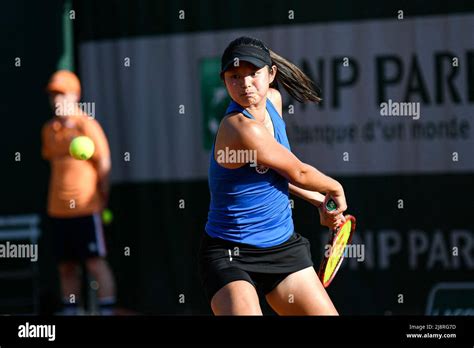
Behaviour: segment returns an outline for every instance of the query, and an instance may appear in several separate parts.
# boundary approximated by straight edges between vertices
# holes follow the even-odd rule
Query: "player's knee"
[[[78,269],[78,264],[74,262],[63,262],[59,264],[59,271],[61,276],[64,277],[69,277],[77,275]]]
[[[105,267],[106,267],[105,260],[101,258],[97,257],[96,257],[86,260],[86,265],[87,271],[93,275],[96,275],[104,271]]]
[[[237,300],[228,298],[216,298],[211,302],[211,306],[212,310],[215,315],[262,315],[262,314],[258,301],[257,303],[254,299],[244,295]]]
[[[239,281],[228,284],[217,292],[213,297],[211,303],[211,307],[214,314],[219,315],[260,315],[262,314],[257,293],[254,288],[250,283],[243,281]]]

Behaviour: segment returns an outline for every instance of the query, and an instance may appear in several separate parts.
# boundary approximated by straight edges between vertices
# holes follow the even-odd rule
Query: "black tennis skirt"
[[[246,244],[227,241],[219,238],[213,238],[204,232],[201,242],[199,254],[199,265],[201,280],[209,301],[220,288],[233,281],[240,280],[248,281],[260,292],[267,294],[271,291],[290,274],[308,267],[313,266],[309,241],[300,235],[295,233],[285,242],[276,246],[261,248]]]

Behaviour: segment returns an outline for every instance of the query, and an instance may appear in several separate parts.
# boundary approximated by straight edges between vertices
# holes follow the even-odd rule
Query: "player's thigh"
[[[280,315],[339,315],[327,293],[320,281],[313,267],[309,267],[288,275],[278,286],[266,295],[267,301],[274,310]]]
[[[236,280],[227,284],[217,291],[211,300],[211,306],[212,310],[215,315],[262,315],[258,295],[254,286],[246,280]]]

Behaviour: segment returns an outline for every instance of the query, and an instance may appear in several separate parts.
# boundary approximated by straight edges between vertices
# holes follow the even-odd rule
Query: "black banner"
[[[394,344],[433,345],[442,344],[451,346],[468,344],[472,346],[474,321],[474,317],[422,317],[418,316],[326,317],[255,317],[169,316],[89,317],[0,317],[1,336],[0,343],[2,348],[7,347],[11,344],[107,344],[143,344],[150,343],[208,344],[212,343],[231,344],[247,344],[251,342],[256,344],[275,343],[292,345],[300,343],[319,344],[323,343],[364,344]]]

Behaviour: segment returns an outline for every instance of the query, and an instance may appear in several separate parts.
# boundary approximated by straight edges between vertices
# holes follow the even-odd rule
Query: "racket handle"
[[[334,200],[332,198],[328,200],[326,204],[326,209],[329,211],[333,211],[337,209],[337,206]]]

